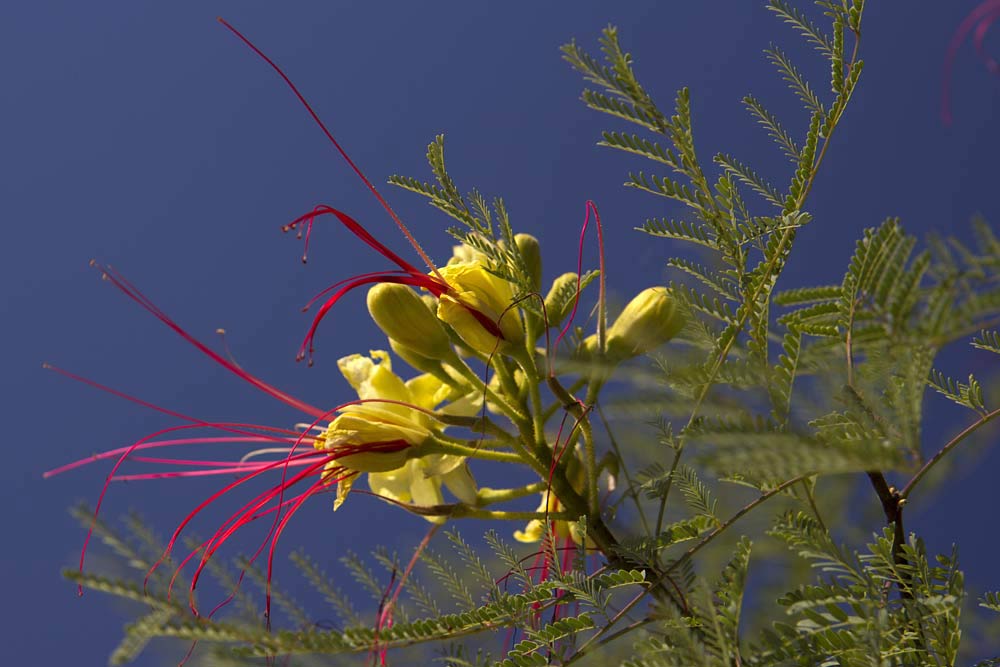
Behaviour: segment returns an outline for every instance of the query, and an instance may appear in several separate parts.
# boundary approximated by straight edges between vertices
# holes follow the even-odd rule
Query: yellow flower
[[[523,332],[520,316],[515,308],[509,308],[513,303],[513,288],[511,284],[487,271],[485,264],[478,258],[467,260],[456,257],[438,271],[452,289],[439,297],[437,314],[440,319],[450,325],[463,341],[479,353],[488,355],[505,346],[519,344],[523,338]]]
[[[544,524],[542,519],[532,519],[528,523],[523,531],[515,531],[513,535],[516,540],[525,543],[532,543],[541,541],[544,533]],[[560,511],[561,505],[555,495],[546,491],[542,493],[542,499],[540,504],[536,511],[541,512],[554,513]],[[568,528],[565,521],[555,521],[557,536],[564,538],[569,535]]]
[[[408,471],[422,470],[440,479],[430,482],[436,485],[440,496],[440,484],[459,467],[465,468],[464,458],[454,457],[457,461],[438,460],[441,455],[432,455],[417,459],[413,458],[414,447],[427,442],[441,425],[429,412],[453,395],[452,389],[430,374],[421,375],[405,382],[392,371],[390,357],[384,350],[372,350],[369,357],[356,354],[338,360],[338,367],[361,399],[374,401],[344,407],[316,442],[316,448],[326,450],[342,448],[348,452],[329,463],[329,469],[345,469],[359,473],[391,475],[387,479],[400,478]],[[410,474],[410,478],[417,491],[409,490],[409,497],[419,505],[441,503],[424,501],[435,496],[427,491],[422,477]],[[335,509],[343,503],[358,475],[345,476],[339,481]],[[460,400],[441,408],[441,413],[462,414],[474,412],[475,406]]]
[[[586,482],[578,448],[574,449],[566,454],[569,458],[566,462],[566,475],[569,482],[577,492],[582,492]],[[523,531],[514,531],[514,538],[519,541],[527,543],[540,542],[545,532],[543,519],[531,519]],[[571,538],[574,543],[581,544],[582,539],[576,521],[554,520],[554,537],[563,539]],[[562,512],[564,508],[556,496],[548,490],[542,492],[542,498],[536,512],[550,514]],[[594,548],[594,543],[588,538],[585,543],[587,548]]]
[[[582,544],[584,539],[580,532],[579,527],[576,521],[554,520],[554,536],[558,539],[569,539],[576,544]],[[534,519],[528,522],[523,531],[515,531],[513,536],[518,541],[526,543],[535,543],[541,541],[544,534],[544,522],[540,519]],[[555,513],[563,510],[562,505],[554,495],[546,491],[542,493],[542,500],[536,511],[541,512]],[[596,544],[588,536],[586,540],[586,549],[596,549]]]

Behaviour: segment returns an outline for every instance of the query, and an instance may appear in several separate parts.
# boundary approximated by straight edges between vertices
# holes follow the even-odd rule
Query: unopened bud
[[[545,300],[546,315],[548,319],[547,323],[549,327],[558,327],[571,310],[574,302],[573,298],[566,299],[561,296],[568,292],[571,296],[575,293],[578,280],[578,274],[574,272],[562,274],[554,280]]]
[[[531,279],[531,290],[537,292],[541,290],[542,269],[542,262],[540,246],[538,239],[533,236],[528,234],[521,233],[515,235],[514,239]]]
[[[450,342],[447,334],[434,314],[425,304],[414,290],[407,286],[393,283],[380,283],[369,290],[367,301],[369,312],[376,323],[389,338],[405,346],[421,356],[431,359],[442,359],[450,354]]]
[[[646,353],[673,338],[683,327],[684,319],[674,298],[666,287],[653,287],[645,289],[629,302],[621,314],[607,332],[607,355],[610,361],[618,361]]]
[[[431,359],[422,355],[393,339],[389,339],[390,346],[394,353],[415,369],[425,373],[431,373],[437,375],[442,368],[441,362],[436,359]]]

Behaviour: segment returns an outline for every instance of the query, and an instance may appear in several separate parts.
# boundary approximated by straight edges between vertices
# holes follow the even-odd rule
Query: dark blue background
[[[6,525],[2,558],[4,658],[13,664],[102,664],[126,615],[100,594],[77,597],[57,571],[77,558],[81,534],[65,508],[80,497],[94,501],[105,472],[97,467],[43,482],[42,471],[91,452],[129,443],[171,420],[41,370],[45,360],[160,405],[209,419],[247,419],[284,427],[300,417],[234,379],[101,281],[87,262],[93,257],[117,267],[194,334],[211,342],[215,328],[226,327],[237,358],[256,373],[312,403],[331,406],[352,394],[335,369],[338,356],[370,347],[373,334],[360,293],[344,301],[320,334],[316,367],[297,366],[292,359],[309,319],[298,310],[315,291],[338,279],[387,264],[333,225],[318,227],[310,264],[299,264],[300,245],[277,231],[281,223],[323,201],[349,211],[402,252],[409,252],[384,215],[269,69],[213,20],[220,12],[288,70],[357,161],[377,183],[393,172],[428,177],[423,148],[439,131],[447,133],[449,166],[462,187],[504,195],[518,227],[543,239],[548,278],[573,268],[575,237],[587,198],[597,201],[609,231],[609,282],[619,296],[664,279],[663,261],[675,248],[629,230],[649,215],[673,215],[677,209],[619,186],[627,169],[647,165],[594,147],[600,130],[615,125],[578,102],[581,79],[560,61],[557,46],[574,37],[596,51],[596,34],[609,22],[617,24],[645,82],[666,109],[679,86],[690,85],[699,147],[705,162],[717,149],[733,152],[781,183],[788,177],[785,163],[738,103],[750,89],[800,131],[802,113],[759,52],[771,42],[792,46],[798,39],[756,2],[667,3],[649,0],[616,7],[599,3],[290,3],[279,8],[267,3],[8,3],[0,13],[1,110],[0,168],[3,401],[6,432],[2,490]],[[996,194],[999,86],[966,46],[956,64],[954,127],[944,128],[938,116],[942,59],[951,33],[974,2],[923,4],[872,4],[866,15],[863,80],[808,206],[817,219],[804,233],[781,286],[839,280],[860,230],[898,214],[912,232],[962,230],[976,211],[1000,223]],[[997,588],[988,575],[997,545],[995,520],[968,508],[996,507],[995,450],[938,496],[916,498],[908,528],[923,531],[941,548],[959,541],[971,586]],[[321,558],[384,541],[406,547],[423,526],[361,497],[333,517],[325,500],[313,503],[287,533],[285,546],[305,543]],[[164,532],[215,485],[152,481],[112,489],[105,516],[136,506]],[[414,196],[383,188],[433,256],[444,259],[450,245],[442,217]],[[968,418],[942,411],[929,428],[930,448]],[[790,48],[815,65],[816,82],[825,82],[825,67],[805,49]]]

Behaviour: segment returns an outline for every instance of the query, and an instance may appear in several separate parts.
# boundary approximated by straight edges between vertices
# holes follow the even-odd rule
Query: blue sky
[[[735,153],[778,181],[787,178],[781,158],[741,108],[740,97],[750,90],[794,123],[801,113],[760,52],[770,44],[795,45],[797,38],[756,2],[667,3],[650,0],[627,3],[379,3],[303,2],[281,6],[260,2],[166,3],[8,3],[0,13],[0,59],[3,65],[0,196],[5,224],[0,267],[3,367],[0,377],[9,441],[1,488],[9,523],[3,561],[7,657],[11,662],[100,664],[119,636],[122,609],[97,594],[77,597],[57,571],[75,561],[82,535],[65,510],[76,499],[95,500],[104,472],[95,468],[43,482],[42,471],[90,452],[127,444],[170,420],[42,370],[44,360],[160,405],[215,420],[249,418],[264,423],[289,424],[298,416],[226,374],[102,281],[88,263],[92,257],[117,267],[178,321],[205,341],[225,326],[238,361],[305,400],[333,405],[351,394],[334,366],[338,356],[368,349],[375,330],[364,313],[362,293],[348,299],[321,332],[315,368],[293,362],[308,320],[300,305],[330,282],[385,263],[333,226],[317,228],[309,265],[299,263],[300,246],[279,225],[323,201],[348,211],[403,253],[408,249],[385,216],[273,74],[214,20],[220,13],[254,40],[290,73],[362,168],[379,184],[392,172],[428,178],[423,149],[437,133],[446,133],[448,162],[461,187],[505,196],[517,228],[542,239],[548,279],[575,266],[573,242],[587,198],[597,202],[609,231],[609,282],[619,296],[665,279],[663,260],[675,250],[630,230],[648,216],[669,214],[660,201],[620,187],[626,170],[646,166],[595,147],[600,131],[614,124],[586,110],[578,100],[582,81],[559,59],[558,46],[574,37],[594,50],[601,27],[616,23],[645,83],[665,108],[680,85],[691,86],[698,145],[706,162],[718,150]],[[1000,225],[996,194],[1000,87],[966,46],[955,63],[954,126],[944,128],[939,117],[941,65],[950,34],[975,3],[962,0],[919,12],[874,2],[866,14],[863,82],[811,199],[815,220],[803,234],[782,286],[839,280],[860,231],[896,214],[912,233],[964,231],[975,212]],[[913,511],[908,528],[925,532],[940,546],[959,541],[970,584],[997,587],[986,576],[997,541],[966,508],[996,506],[996,489],[989,483],[1000,457],[980,440],[984,453],[954,487]],[[406,537],[373,534],[366,517],[396,527],[383,506],[364,498],[353,514],[332,516],[322,501],[305,514],[285,539],[331,554]],[[180,481],[117,486],[107,498],[107,517],[137,507],[164,533],[211,487]],[[383,188],[433,257],[447,257],[446,222],[417,197]],[[954,432],[965,418],[941,411],[928,430],[930,438]],[[789,48],[809,63],[808,49]]]

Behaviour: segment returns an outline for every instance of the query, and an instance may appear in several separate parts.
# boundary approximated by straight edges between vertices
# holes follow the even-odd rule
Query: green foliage
[[[979,382],[970,373],[968,384],[955,381],[936,370],[932,370],[928,383],[931,388],[958,404],[978,412],[985,414],[986,410],[984,402],[982,388]]]
[[[801,513],[788,513],[778,522],[772,532],[824,574],[820,584],[803,586],[789,593],[779,602],[785,606],[792,623],[777,623],[763,633],[758,655],[752,664],[773,665],[835,659],[839,664],[856,665],[886,662],[902,665],[955,664],[961,634],[959,623],[963,593],[962,577],[954,555],[937,557],[937,565],[930,565],[923,542],[915,538],[899,546],[888,528],[869,545],[866,553],[850,553],[835,544],[824,529],[813,519]],[[899,586],[900,596],[888,595],[891,586]]]
[[[391,184],[424,196],[429,200],[429,204],[461,223],[462,227],[454,227],[448,230],[456,239],[482,253],[487,257],[489,270],[498,276],[513,283],[523,294],[534,291],[531,273],[514,238],[515,234],[505,204],[501,198],[496,198],[490,203],[482,194],[475,190],[463,197],[454,181],[447,171],[444,158],[444,135],[439,135],[427,147],[427,160],[437,183],[432,184],[410,177],[395,175],[388,178]]]
[[[980,599],[979,606],[996,612],[1000,612],[1000,593],[994,592],[988,592]]]

